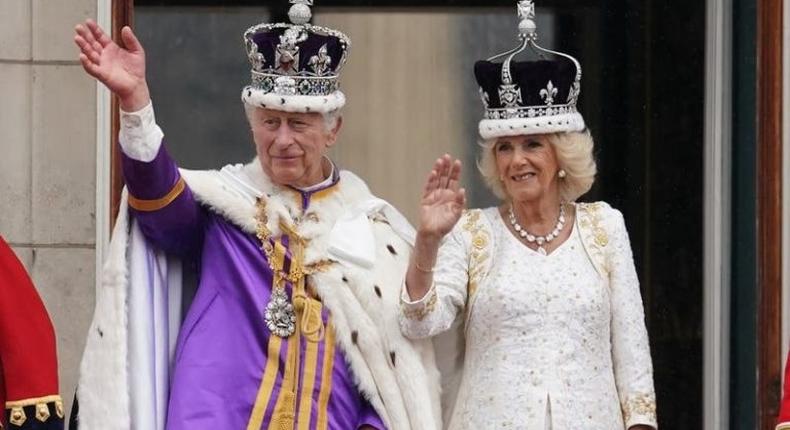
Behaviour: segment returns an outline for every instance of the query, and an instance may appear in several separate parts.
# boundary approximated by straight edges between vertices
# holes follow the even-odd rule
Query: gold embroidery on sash
[[[295,419],[295,404],[296,388],[298,383],[299,355],[299,346],[300,342],[299,329],[289,338],[285,369],[279,395],[268,428],[270,430],[293,430]]]
[[[318,349],[319,343],[308,339],[307,346],[304,370],[302,377],[302,384],[300,396],[300,400],[298,420],[298,426],[299,430],[308,430],[310,427],[313,394],[316,376],[316,372],[318,356]],[[317,315],[320,322],[321,314],[321,303],[314,300],[317,304]]]
[[[325,349],[323,361],[322,375],[317,414],[317,425],[316,430],[327,430],[328,426],[328,404],[332,387],[332,378],[334,361],[335,347],[335,330],[331,319],[327,325],[325,343]]]
[[[246,430],[259,430],[262,424],[266,409],[269,403],[273,388],[279,369],[279,361],[282,338],[270,334],[267,355],[267,360],[262,380],[248,425]]]

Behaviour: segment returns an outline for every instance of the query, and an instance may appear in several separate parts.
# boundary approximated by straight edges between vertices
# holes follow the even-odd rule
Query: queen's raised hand
[[[465,190],[460,185],[461,161],[453,158],[446,154],[437,159],[427,179],[420,204],[420,210],[418,234],[424,238],[438,240],[450,232],[461,216],[466,203]]]
[[[145,76],[145,54],[142,46],[128,25],[121,30],[121,37],[124,47],[117,45],[92,19],[75,27],[76,34],[74,40],[80,50],[79,58],[86,72],[104,84],[111,91],[119,97],[121,108],[126,111],[136,111],[146,106],[150,100],[149,92]]]

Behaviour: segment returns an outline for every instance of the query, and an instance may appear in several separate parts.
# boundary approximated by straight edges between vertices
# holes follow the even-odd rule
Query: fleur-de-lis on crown
[[[265,57],[259,52],[257,44],[250,38],[246,40],[248,56],[250,62],[254,70],[259,71],[264,71]]]
[[[480,97],[485,107],[488,107],[489,105],[489,97],[487,93],[481,88],[479,88],[479,91]]]
[[[323,76],[331,63],[332,59],[327,53],[327,46],[325,43],[319,50],[318,54],[311,57],[308,63],[309,65],[317,76]]]
[[[553,104],[554,98],[557,94],[558,90],[554,86],[551,80],[550,80],[547,85],[546,89],[541,89],[539,93],[540,97],[545,101],[546,105],[550,106]]]

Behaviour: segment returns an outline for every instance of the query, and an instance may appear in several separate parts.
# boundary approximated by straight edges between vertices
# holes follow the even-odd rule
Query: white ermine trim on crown
[[[479,130],[480,136],[484,139],[488,139],[500,137],[561,132],[568,132],[581,131],[585,129],[585,124],[581,114],[575,112],[568,114],[556,115],[549,117],[519,118],[505,119],[484,119],[479,122]]]
[[[272,93],[267,93],[250,86],[246,86],[242,92],[242,99],[246,104],[254,107],[270,109],[289,112],[298,112],[307,113],[311,112],[324,113],[330,112],[338,109],[344,106],[346,100],[344,95],[341,91],[337,91],[325,96],[295,95],[280,95]]]

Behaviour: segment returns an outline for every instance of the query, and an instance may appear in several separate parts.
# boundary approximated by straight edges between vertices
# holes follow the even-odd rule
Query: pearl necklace
[[[508,211],[509,221],[515,231],[529,243],[537,243],[538,247],[537,251],[542,255],[546,255],[546,251],[543,245],[547,244],[557,237],[564,228],[565,218],[565,210],[564,205],[560,205],[558,220],[553,230],[548,234],[544,236],[537,236],[530,233],[517,222],[513,209],[512,203]]]

